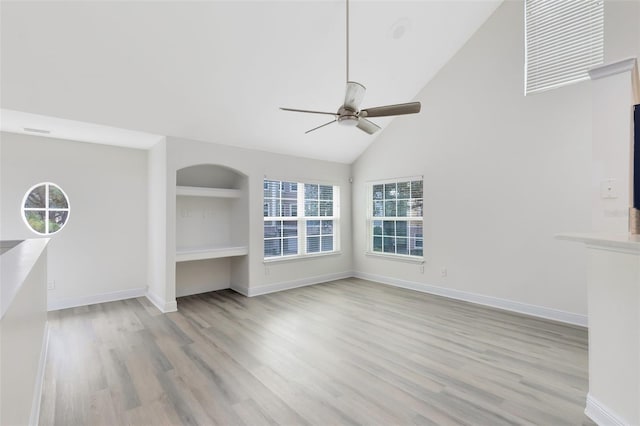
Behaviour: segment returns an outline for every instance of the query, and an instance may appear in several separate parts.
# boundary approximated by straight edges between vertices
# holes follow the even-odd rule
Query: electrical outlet
[[[53,281],[48,281],[47,284],[47,289],[50,290],[54,290],[55,288],[55,280],[51,280]]]
[[[270,270],[268,266],[265,266],[265,274],[267,277],[270,273]]]
[[[419,267],[419,271],[420,273],[424,273],[424,265],[420,265]]]
[[[441,277],[447,277],[448,272],[446,267],[442,267],[444,268],[441,268]]]
[[[606,199],[613,199],[618,198],[618,187],[616,179],[606,179],[601,182],[601,198]]]

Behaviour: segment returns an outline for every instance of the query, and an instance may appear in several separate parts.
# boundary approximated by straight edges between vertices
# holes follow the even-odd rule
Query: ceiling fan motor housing
[[[347,126],[357,126],[359,118],[357,112],[342,106],[338,111],[338,116],[337,120],[339,124]]]

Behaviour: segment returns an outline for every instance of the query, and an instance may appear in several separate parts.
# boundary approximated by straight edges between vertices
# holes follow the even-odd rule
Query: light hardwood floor
[[[583,413],[587,388],[587,330],[356,279],[344,280],[251,298],[226,290],[178,299],[179,312],[162,315],[144,298],[95,305],[50,313],[50,343],[42,401],[40,425],[159,425],[163,424],[238,425],[349,425],[356,424],[493,425],[516,424],[561,425],[592,424]]]

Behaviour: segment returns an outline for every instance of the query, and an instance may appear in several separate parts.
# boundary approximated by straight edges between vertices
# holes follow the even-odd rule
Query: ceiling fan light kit
[[[365,86],[357,82],[349,81],[349,0],[346,0],[346,89],[344,103],[339,108],[337,113],[289,108],[281,108],[281,110],[288,111],[306,113],[330,115],[334,116],[333,120],[316,127],[305,132],[305,134],[337,122],[342,125],[352,127],[356,127],[369,134],[373,134],[378,131],[380,127],[364,117],[381,117],[420,113],[421,106],[420,102],[415,102],[360,109],[366,90]]]

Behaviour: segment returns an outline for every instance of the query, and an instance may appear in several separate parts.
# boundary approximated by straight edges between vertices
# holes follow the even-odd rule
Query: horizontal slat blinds
[[[526,0],[525,6],[526,54],[526,80],[525,94],[531,94],[588,79],[588,69],[602,63],[604,58],[604,41],[603,36],[604,0]]]

